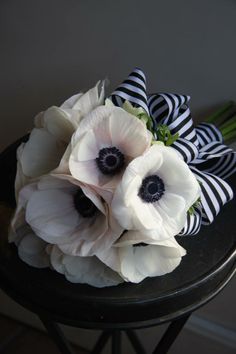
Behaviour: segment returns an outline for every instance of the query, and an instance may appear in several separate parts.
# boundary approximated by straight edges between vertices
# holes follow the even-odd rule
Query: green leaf
[[[179,135],[180,134],[176,133],[173,136],[171,133],[169,129],[166,125],[159,125],[157,128],[157,136],[158,140],[163,142],[166,146],[170,146],[171,145],[178,139]]]
[[[175,135],[171,135],[169,136],[167,141],[166,142],[166,146],[170,146],[171,145],[178,139],[179,135],[178,133],[173,134]]]
[[[130,102],[126,100],[123,104],[123,106],[122,106],[124,110],[133,115],[143,122],[146,125],[147,129],[153,133],[152,127],[153,125],[151,117],[148,115],[142,107],[134,107]]]
[[[188,210],[188,213],[191,215],[195,214],[194,213],[195,209],[192,205]]]
[[[149,129],[152,133],[152,120],[150,116],[146,113],[142,113],[137,116],[137,117],[146,124],[148,131]]]
[[[200,196],[188,210],[188,213],[191,215],[193,215],[195,211],[195,208],[201,203],[201,199]]]
[[[145,112],[143,108],[142,107],[138,107],[138,108],[133,106],[130,102],[126,100],[123,104],[122,108],[129,113],[139,118],[138,116],[144,114],[145,114]]]

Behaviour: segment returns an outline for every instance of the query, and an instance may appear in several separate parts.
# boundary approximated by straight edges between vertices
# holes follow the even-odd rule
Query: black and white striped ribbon
[[[187,140],[183,138],[178,138],[171,146],[176,149],[183,159],[187,164],[191,163],[192,160],[196,160],[198,157],[198,149],[195,144],[194,144],[190,141]]]
[[[190,164],[197,166],[199,170],[200,170],[214,174],[224,179],[228,178],[231,175],[236,172],[236,154],[232,149],[227,146],[217,142],[212,142],[203,147],[199,152],[197,159],[193,160]],[[203,163],[207,161],[211,163],[210,167]]]
[[[229,177],[236,172],[236,154],[234,150],[227,146],[223,144],[223,138],[221,133],[213,124],[205,123],[200,123],[196,128],[198,138],[200,147],[198,157],[191,162],[191,164],[197,165],[198,169],[209,173],[214,174],[224,179]],[[212,166],[207,166],[203,163],[207,161],[210,162]]]
[[[202,215],[202,224],[207,225],[211,224],[223,205],[230,201],[233,197],[233,192],[229,184],[219,177],[208,172],[199,171],[196,167],[192,166],[190,168],[194,174],[201,185],[201,193]]]
[[[236,153],[234,152],[231,153],[226,155],[221,156],[211,167],[205,168],[207,167],[204,168],[203,169],[201,165],[197,166],[200,167],[198,168],[209,173],[214,174],[218,176],[223,179],[226,179],[236,172]]]
[[[130,102],[137,107],[141,107],[145,110],[148,115],[149,111],[147,103],[146,84],[146,78],[143,72],[137,67],[128,77],[122,84],[120,84],[110,97],[113,103],[118,106],[122,106],[124,101],[126,100]]]
[[[179,113],[179,109],[186,106],[191,97],[188,96],[169,93],[159,93],[157,94],[153,94],[148,97],[148,105],[150,112],[150,114],[157,123],[160,123],[168,125],[172,123],[172,122],[174,118],[175,120]]]
[[[180,235],[191,235],[195,234],[199,231],[201,224],[209,224],[213,222],[214,218],[219,212],[221,207],[234,197],[231,187],[224,180],[236,171],[236,154],[232,149],[223,144],[223,139],[221,133],[213,124],[205,123],[201,123],[195,129],[188,104],[190,97],[185,95],[181,95],[169,93],[160,93],[147,95],[146,88],[146,79],[143,70],[136,68],[129,76],[112,94],[110,97],[115,105],[122,106],[124,101],[127,100],[137,107],[141,107],[152,117],[154,130],[160,124],[167,125],[172,134],[179,133],[179,138],[172,145],[182,157],[185,162],[189,164],[191,169],[201,184],[202,193],[200,206],[196,207],[192,215],[188,214],[186,224]],[[211,165],[206,166],[206,162],[211,162]]]
[[[199,150],[198,158],[196,160],[192,161],[192,163],[197,164],[201,163],[204,161],[214,158],[221,157],[221,156],[233,153],[233,150],[229,147],[223,144],[216,141],[214,141],[204,146],[200,149]]]
[[[147,95],[146,88],[146,79],[144,74],[141,69],[136,68],[121,85],[120,84],[110,97],[113,103],[118,106],[122,106],[124,101],[127,100],[135,106],[142,107],[151,117],[153,121],[153,127],[156,128],[158,124],[163,124],[168,126],[172,134],[178,133],[181,138],[188,140],[197,146],[198,146],[198,141],[196,132],[193,123],[190,110],[188,104],[190,96],[168,93],[162,93]]]
[[[179,137],[180,137],[190,141],[197,146],[198,145],[198,141],[192,119],[191,115],[190,110],[187,104],[190,98],[189,96],[166,93],[160,93],[149,96],[148,101],[148,105],[150,112],[150,114],[154,122],[155,127],[159,124],[167,125],[173,135],[178,131]]]
[[[194,213],[192,214],[187,213],[187,219],[184,227],[178,236],[194,235],[198,233],[200,229],[202,222],[202,206],[200,202],[199,205],[194,208]]]
[[[223,138],[221,133],[213,124],[207,123],[200,123],[196,128],[197,137],[198,139],[200,148],[212,142],[218,141],[219,142],[223,143]]]

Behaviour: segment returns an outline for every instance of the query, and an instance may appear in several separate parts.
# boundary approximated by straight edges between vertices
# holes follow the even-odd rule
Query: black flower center
[[[115,147],[108,147],[100,150],[97,159],[96,157],[96,162],[99,169],[103,174],[108,175],[114,175],[120,172],[122,169],[124,165],[124,156],[120,151],[120,150]]]
[[[131,246],[135,248],[136,247],[145,247],[149,245],[143,242],[141,242],[139,243],[134,244]],[[129,230],[124,230],[118,240],[120,240],[128,231]]]
[[[97,208],[89,198],[85,195],[81,189],[79,189],[74,196],[74,203],[75,207],[79,214],[83,216],[84,217],[91,217],[95,215],[98,209]]]
[[[149,245],[143,242],[142,242],[140,243],[133,244],[133,247],[145,247]]]
[[[165,191],[165,187],[163,182],[161,178],[156,175],[153,175],[146,177],[143,181],[138,193],[139,197],[144,200],[144,201],[149,203],[153,203],[159,200],[163,195]]]

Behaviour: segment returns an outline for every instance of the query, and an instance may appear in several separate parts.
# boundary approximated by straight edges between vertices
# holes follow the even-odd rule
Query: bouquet
[[[180,263],[186,252],[178,243],[175,236],[196,235],[202,226],[211,224],[223,205],[233,198],[233,191],[225,179],[236,171],[236,158],[233,149],[223,143],[223,135],[232,140],[235,133],[235,118],[219,119],[231,106],[224,107],[207,122],[194,127],[189,107],[189,96],[167,93],[147,94],[145,74],[139,69],[135,69],[123,83],[109,97],[105,95],[105,81],[100,81],[89,91],[72,96],[59,107],[51,107],[36,116],[28,141],[20,145],[17,152],[17,172],[15,182],[15,193],[17,205],[10,229],[9,242],[14,242],[18,249],[19,257],[30,266],[41,268],[49,267],[65,276],[72,283],[86,283],[97,287],[112,286],[124,282],[138,283],[147,277],[159,276],[172,272]],[[223,131],[211,122],[220,122]]]

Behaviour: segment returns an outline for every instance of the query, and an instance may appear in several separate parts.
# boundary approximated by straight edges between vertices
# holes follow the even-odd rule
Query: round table
[[[170,322],[169,326],[153,353],[166,353],[179,333],[192,312],[207,302],[220,292],[232,277],[235,271],[236,245],[235,221],[236,209],[236,204],[234,199],[224,207],[212,225],[203,227],[198,235],[192,236],[178,237],[178,242],[187,250],[187,254],[183,259],[180,265],[171,273],[161,277],[149,278],[138,284],[125,283],[117,286],[99,289],[87,285],[70,283],[61,275],[49,269],[37,269],[29,266],[20,260],[15,246],[5,243],[0,250],[0,286],[9,296],[26,308],[37,314],[62,353],[73,353],[57,323],[83,328],[104,329],[92,353],[100,353],[109,338],[112,337],[112,353],[121,353],[121,331],[125,331],[137,353],[142,354],[145,350],[139,341],[133,329],[152,326]],[[11,207],[15,207],[14,194],[14,181],[16,169],[16,149],[22,140],[27,140],[26,136],[7,148],[0,156],[1,179],[0,190],[0,202]],[[228,181],[235,190],[236,180],[235,176]],[[5,228],[1,224],[1,234]]]

